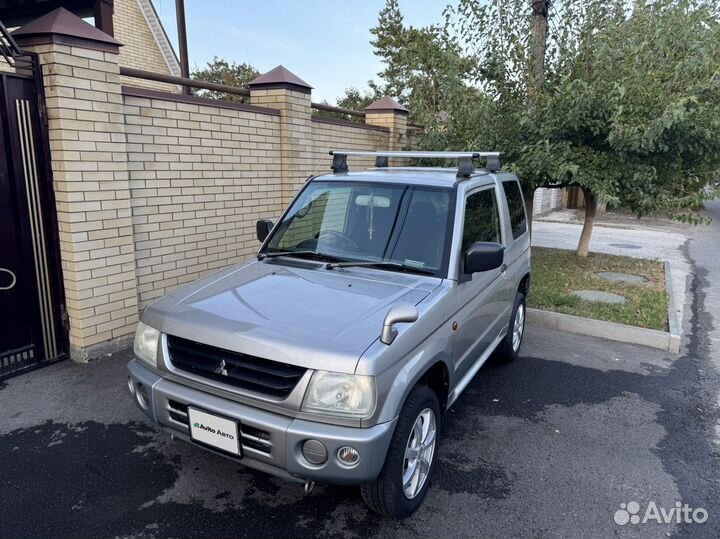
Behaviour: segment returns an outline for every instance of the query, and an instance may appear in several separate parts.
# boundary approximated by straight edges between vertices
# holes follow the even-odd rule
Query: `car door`
[[[506,225],[505,231],[506,243],[505,264],[507,265],[508,279],[513,286],[511,299],[513,300],[521,278],[529,271],[529,264],[528,251],[530,247],[530,239],[527,224],[524,201],[519,182],[515,178],[511,179],[505,179],[501,182],[502,188],[500,194],[504,194],[505,208],[500,212],[505,214]]]
[[[504,245],[503,230],[500,210],[501,206],[497,186],[493,184],[467,192],[463,202],[463,226],[459,257],[460,265],[457,289],[458,311],[454,322],[458,323],[453,338],[453,346],[456,380],[461,379],[469,370],[480,356],[494,341],[507,322],[509,315],[508,306],[507,275],[504,267],[470,275],[464,274],[463,262],[465,251],[474,243],[479,241],[500,243]]]

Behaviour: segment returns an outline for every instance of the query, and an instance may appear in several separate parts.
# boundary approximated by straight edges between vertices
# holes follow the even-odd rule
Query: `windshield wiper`
[[[326,269],[356,267],[373,267],[381,269],[387,269],[410,273],[416,273],[426,275],[435,275],[434,271],[406,264],[396,262],[382,261],[373,262],[369,261],[348,261],[344,262],[326,263]]]
[[[339,263],[343,262],[343,259],[327,254],[309,250],[300,250],[296,251],[281,251],[260,253],[258,256],[259,259],[271,258],[283,256],[293,256],[303,258],[307,258],[333,263]]]

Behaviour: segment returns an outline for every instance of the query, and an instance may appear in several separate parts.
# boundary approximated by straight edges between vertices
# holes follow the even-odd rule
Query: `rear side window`
[[[490,188],[471,195],[467,197],[466,202],[464,221],[462,245],[462,251],[465,252],[474,242],[494,242],[501,243],[500,225],[496,194],[494,188]]]
[[[507,181],[502,184],[507,201],[513,237],[515,239],[525,233],[527,229],[527,223],[525,214],[523,197],[519,185],[516,181]]]

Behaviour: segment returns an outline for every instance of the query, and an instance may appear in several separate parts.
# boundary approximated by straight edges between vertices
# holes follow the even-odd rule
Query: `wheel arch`
[[[432,355],[432,359],[413,365],[413,361],[400,367],[389,384],[380,387],[379,391],[388,391],[377,413],[372,422],[388,421],[397,417],[414,387],[421,385],[428,387],[437,395],[441,410],[444,411],[447,404],[452,375],[450,367],[452,359],[444,352]],[[415,356],[419,359],[424,354],[420,353]]]
[[[530,287],[530,283],[531,277],[530,272],[528,272],[520,279],[518,287],[518,292],[520,292],[527,298],[529,293]]]
[[[449,393],[449,369],[444,361],[438,360],[427,369],[418,379],[413,386],[418,385],[423,385],[429,388],[436,394],[440,406],[441,412],[445,412],[447,405]]]

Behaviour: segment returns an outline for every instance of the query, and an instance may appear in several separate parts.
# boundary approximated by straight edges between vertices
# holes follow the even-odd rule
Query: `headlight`
[[[136,332],[134,342],[134,352],[137,357],[153,366],[157,366],[157,351],[160,332],[157,330],[139,322]]]
[[[305,395],[302,410],[306,412],[314,412],[328,415],[363,418],[369,417],[374,412],[376,401],[376,396],[374,378],[369,376],[355,375],[323,371],[316,371],[313,375]]]

